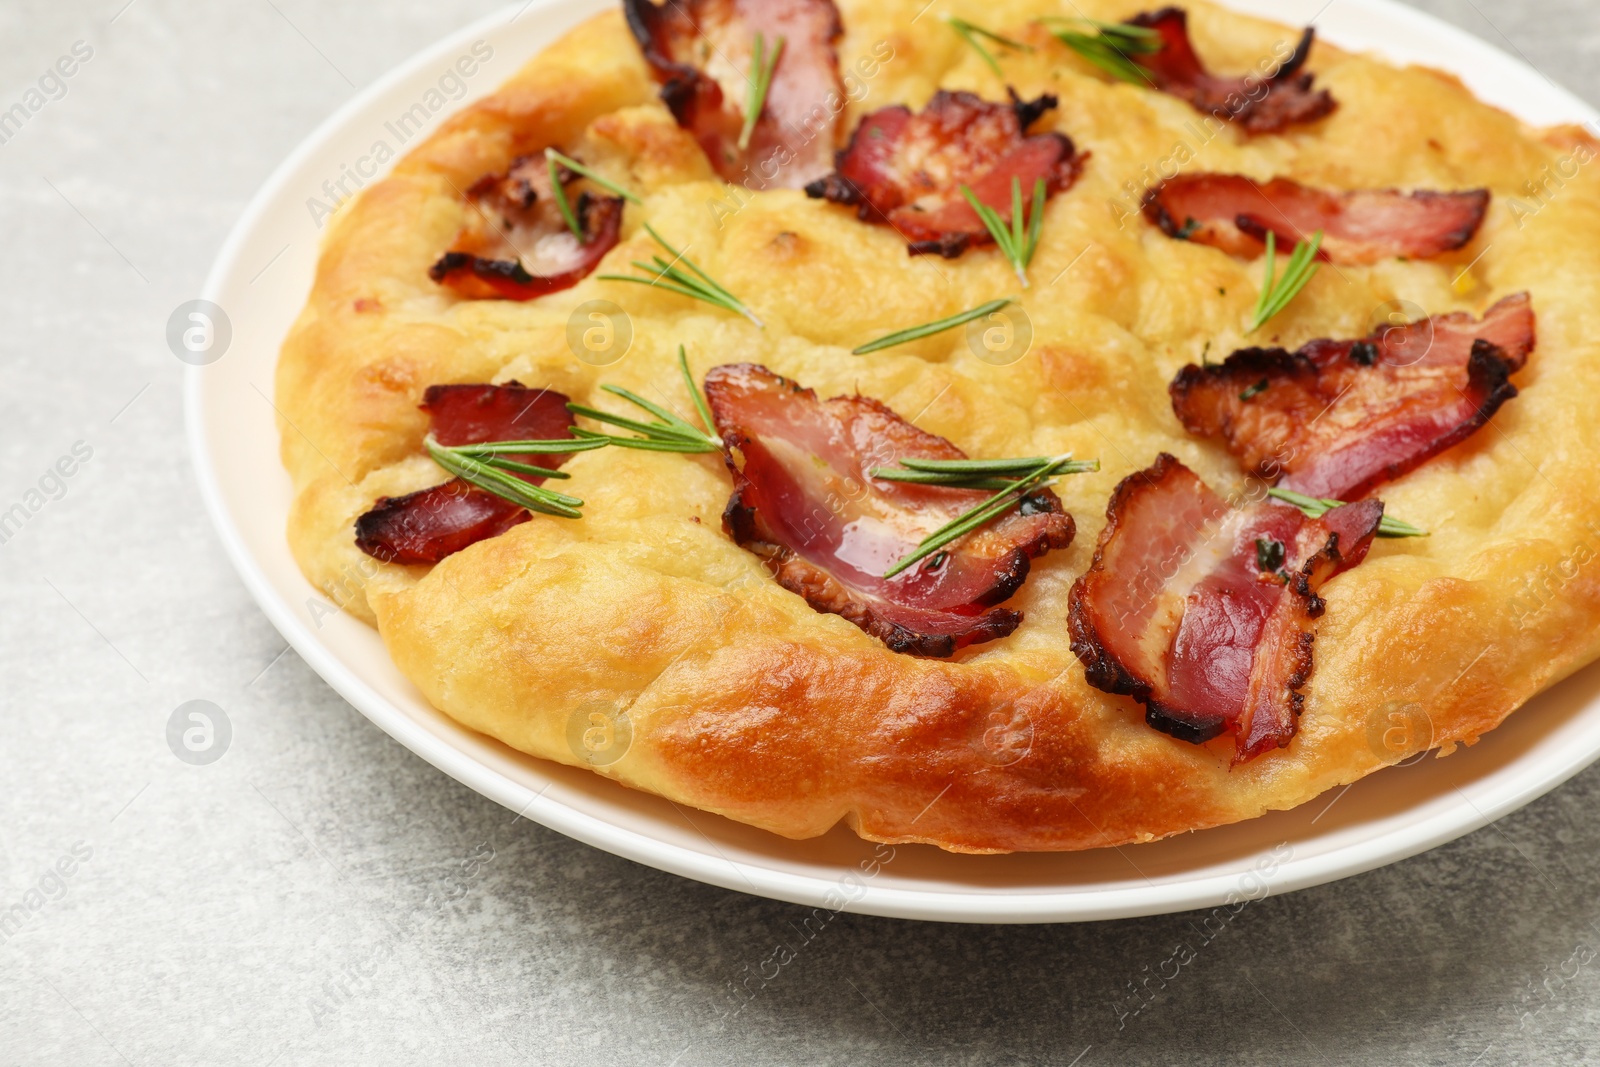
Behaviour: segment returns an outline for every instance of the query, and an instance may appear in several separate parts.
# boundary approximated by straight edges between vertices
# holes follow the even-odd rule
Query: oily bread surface
[[[1061,101],[1035,129],[1057,128],[1092,154],[1076,187],[1050,200],[1027,291],[992,249],[949,260],[910,257],[896,234],[796,191],[749,192],[724,185],[664,107],[618,11],[582,24],[486,99],[464,110],[333,219],[311,296],[283,349],[276,382],[284,460],[297,489],[288,534],[301,569],[341,607],[376,624],[396,663],[439,710],[525,753],[583,766],[571,725],[599,708],[626,714],[632,742],[619,760],[595,769],[628,785],[798,839],[845,821],[870,840],[931,842],[958,851],[1065,850],[1143,841],[1291,807],[1429,745],[1475,740],[1530,697],[1600,654],[1600,449],[1600,186],[1593,142],[1576,129],[1534,130],[1476,100],[1452,77],[1316,46],[1308,65],[1341,105],[1320,124],[1251,140],[1168,96],[1109,81],[1030,23],[1041,14],[1128,18],[1139,4],[1083,0],[1064,13],[1042,0],[944,4],[920,19],[921,0],[841,0],[840,63],[852,91],[840,137],[867,111],[898,102],[919,108],[938,87],[1004,99],[1004,83],[935,15],[952,14],[1030,43],[1032,53],[1002,53],[1008,80],[1026,98],[1050,91]],[[1230,769],[1231,742],[1195,747],[1149,729],[1137,704],[1090,689],[1068,645],[1067,591],[1088,564],[1113,485],[1169,450],[1222,492],[1245,487],[1236,462],[1182,431],[1165,390],[1180,366],[1251,344],[1363,335],[1395,300],[1410,315],[1482,308],[1524,288],[1533,294],[1540,339],[1514,399],[1475,437],[1381,491],[1392,513],[1433,531],[1431,538],[1377,542],[1367,562],[1329,584],[1300,733],[1289,747]],[[356,550],[351,525],[375,501],[443,480],[420,446],[427,422],[416,406],[428,384],[515,379],[621,412],[604,381],[690,411],[672,356],[682,342],[697,378],[716,363],[757,361],[828,396],[861,391],[977,456],[1098,455],[1103,471],[1064,480],[1056,490],[1079,524],[1077,542],[1038,561],[1012,605],[1027,616],[1015,635],[941,662],[896,655],[843,619],[814,612],[722,533],[719,518],[731,488],[720,459],[606,449],[576,455],[562,489],[588,501],[582,521],[539,517],[426,568],[383,565]],[[1262,336],[1243,336],[1262,266],[1164,236],[1136,214],[1139,192],[1174,169],[1286,176],[1328,187],[1491,188],[1495,200],[1475,241],[1439,260],[1324,269]],[[646,219],[758,312],[766,326],[666,293],[598,278],[532,302],[459,301],[426,276],[469,212],[460,190],[553,143],[643,195],[598,273],[618,272],[658,251],[639,225]],[[1026,356],[1003,366],[977,358],[960,329],[860,358],[849,349],[898,327],[940,318],[1001,295],[1018,296],[1035,335]],[[1285,52],[1299,32],[1196,3],[1190,32],[1213,70],[1239,74]],[[576,359],[567,344],[568,317],[595,298],[621,305],[635,333],[626,357],[603,368]]]

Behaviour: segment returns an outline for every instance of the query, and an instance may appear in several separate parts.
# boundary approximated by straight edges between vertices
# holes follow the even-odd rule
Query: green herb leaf
[[[547,153],[547,159],[549,179],[556,204],[565,222],[580,244],[588,242],[585,233],[571,206],[560,177],[561,164]]]
[[[911,553],[894,564],[882,577],[891,578],[1004,513],[1031,493],[1050,484],[1056,476],[1099,470],[1099,461],[1075,461],[1069,455],[999,460],[963,460],[947,461],[904,459],[900,461],[904,469],[874,468],[872,477],[885,480],[966,489],[998,489],[994,495],[933,532]]]
[[[642,204],[641,198],[637,195],[597,173],[588,167],[552,148],[546,148],[545,153],[547,159],[559,164],[569,170],[581,175],[600,186],[632,203]]]
[[[495,441],[455,446],[440,446],[451,451],[479,459],[485,459],[507,455],[558,454],[590,450],[599,446],[568,438],[562,439],[518,440]]]
[[[936,334],[983,317],[1001,309],[1011,303],[1010,298],[1001,298],[941,320],[907,328],[884,336],[853,349],[852,354],[863,355],[896,345]]]
[[[580,429],[573,430],[583,439],[597,442],[591,448],[607,444],[642,450],[693,453],[721,452],[724,444],[714,432],[714,423],[707,405],[688,368],[685,348],[680,344],[678,355],[680,371],[698,412],[705,423],[706,430],[701,430],[671,411],[621,386],[603,385],[602,389],[626,400],[655,417],[655,421],[647,422],[616,415],[590,407],[573,403],[566,405],[570,411],[601,423],[636,432],[638,437],[621,436]]]
[[[1147,54],[1152,54],[1161,51],[1164,46],[1159,31],[1125,22],[1110,22],[1084,17],[1044,16],[1034,20],[1040,24],[1061,23],[1087,26],[1119,39],[1126,39],[1130,44],[1130,49]]]
[[[1049,461],[1051,457],[1038,456],[1012,459],[976,459],[942,460],[909,457],[899,460],[902,467],[911,470],[955,476],[974,474],[988,474],[1021,476],[1038,465]],[[1093,463],[1098,461],[1082,461]]]
[[[1261,380],[1253,384],[1238,394],[1241,401],[1248,401],[1257,395],[1267,390],[1270,384],[1269,379],[1263,377]]]
[[[1320,518],[1329,510],[1341,506],[1346,502],[1333,499],[1311,497],[1291,490],[1274,487],[1268,490],[1268,496],[1281,500],[1298,508],[1309,518]],[[1385,514],[1381,520],[1377,533],[1378,537],[1395,538],[1429,536],[1428,532],[1421,529],[1412,524]]]
[[[720,437],[716,435],[715,421],[703,392],[694,380],[688,366],[685,346],[680,344],[678,350],[678,362],[684,383],[701,418],[709,440],[720,448],[722,444]]]
[[[992,207],[981,202],[968,184],[959,185],[961,193],[985,225],[1000,251],[1011,264],[1024,288],[1030,286],[1025,273],[1037,248],[1047,190],[1043,179],[1036,179],[1032,193],[1031,218],[1025,221],[1019,177],[1012,176],[1012,208],[1009,226]]]
[[[998,77],[1004,77],[998,60],[978,38],[982,37],[1000,46],[1016,51],[1033,52],[1032,46],[1001,35],[970,22],[947,14],[943,19],[970,47],[974,49]]]
[[[550,445],[559,443],[566,446],[562,451],[580,451],[595,447],[576,440],[560,442],[499,442],[482,445],[450,447],[440,445],[430,433],[424,440],[425,448],[437,464],[455,476],[512,503],[532,511],[570,518],[581,518],[581,499],[533,485],[506,471],[521,469],[526,473],[539,473],[545,476],[567,477],[562,474],[504,460],[486,459],[475,456],[474,451],[490,450],[491,455],[499,455],[492,449],[504,449],[511,445]]]
[[[656,255],[650,265],[634,260],[632,265],[651,277],[614,274],[602,274],[595,276],[601,279],[642,284],[660,288],[741,314],[761,329],[765,326],[746,305],[713,279],[685,254],[668,243],[647,221],[643,226],[652,238],[674,257],[670,262]],[[680,269],[678,262],[688,267],[692,274]]]
[[[991,490],[1008,489],[1014,484],[1014,479],[995,477],[973,477],[952,483],[946,476],[927,472],[879,468],[874,470],[873,477],[886,481],[947,487]]]
[[[751,72],[747,77],[748,85],[743,126],[737,143],[741,152],[748,149],[750,139],[763,111],[775,68],[785,45],[785,37],[780,35],[776,38],[769,56],[764,57],[764,35],[758,32],[754,36]]]
[[[1090,63],[1121,81],[1146,87],[1152,84],[1149,74],[1130,57],[1136,55],[1158,53],[1164,46],[1159,34],[1151,29],[1123,23],[1110,23],[1087,19],[1048,17],[1038,21],[1063,23],[1097,30],[1093,34],[1066,28],[1051,30],[1053,36]]]
[[[488,465],[500,470],[541,477],[547,479],[570,479],[571,475],[563,471],[540,467],[533,465],[501,458],[489,458],[482,461]]]
[[[1276,234],[1269,230],[1267,235],[1264,280],[1248,332],[1255,332],[1289,305],[1321,267],[1316,258],[1324,239],[1324,231],[1318,230],[1309,241],[1297,244],[1281,276],[1275,276],[1276,254]]]

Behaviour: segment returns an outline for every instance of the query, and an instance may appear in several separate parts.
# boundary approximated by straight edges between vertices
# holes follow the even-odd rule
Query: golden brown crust
[[[626,710],[633,737],[625,756],[596,770],[624,783],[795,838],[820,834],[843,818],[869,839],[932,842],[953,850],[1068,849],[1142,841],[1290,807],[1410,754],[1393,748],[1390,713],[1414,705],[1426,712],[1434,744],[1476,740],[1532,695],[1600,655],[1600,423],[1600,305],[1600,187],[1593,140],[1578,130],[1535,131],[1474,100],[1455,79],[1422,69],[1399,70],[1317,43],[1308,65],[1341,106],[1316,128],[1256,138],[1207,127],[1184,101],[1107,81],[1026,21],[1056,9],[1040,1],[990,28],[1034,43],[1036,52],[1001,57],[1019,94],[1060,97],[1043,121],[1094,155],[1075,188],[1051,201],[1024,306],[1035,330],[1029,354],[1003,367],[978,359],[959,330],[861,358],[847,350],[896,326],[936,319],[1017,287],[1008,265],[989,249],[937,264],[909,260],[897,235],[795,191],[731,192],[658,101],[654,82],[615,11],[582,25],[487,100],[464,111],[333,220],[312,297],[284,348],[277,379],[284,457],[298,491],[288,534],[303,571],[338,604],[375,623],[400,667],[442,711],[525,752],[574,765],[588,761],[568,740],[573,717],[596,705]],[[1217,446],[1186,436],[1169,411],[1165,386],[1180,366],[1241,347],[1363,334],[1386,302],[1404,298],[1433,313],[1481,309],[1522,288],[1533,293],[1541,337],[1510,401],[1479,434],[1383,490],[1390,512],[1435,531],[1429,539],[1379,543],[1363,565],[1329,582],[1299,734],[1289,747],[1230,770],[1228,744],[1195,747],[1149,730],[1134,702],[1091,690],[1068,648],[1067,591],[1088,563],[1112,485],[1166,449],[1219,489],[1243,488],[1238,466]],[[1098,454],[1103,472],[1067,480],[1057,490],[1083,530],[1073,547],[1041,559],[1011,606],[1027,616],[1014,635],[940,663],[896,655],[843,619],[814,612],[718,529],[730,486],[718,458],[599,450],[574,457],[565,489],[589,502],[581,522],[538,517],[428,568],[380,565],[355,549],[351,523],[375,500],[442,480],[418,449],[427,424],[415,405],[428,384],[516,378],[607,407],[602,380],[688,405],[670,361],[683,341],[697,375],[716,364],[751,359],[828,394],[872,395],[974,455]],[[1292,178],[1327,188],[1490,188],[1495,196],[1483,228],[1467,247],[1436,260],[1323,270],[1265,337],[1243,338],[1260,265],[1167,238],[1139,217],[1142,188],[1174,167]],[[526,304],[458,301],[426,277],[462,223],[459,188],[552,141],[645,194],[601,270],[622,270],[650,246],[638,223],[645,217],[760,312],[768,329],[676,296],[596,279]],[[1003,99],[1004,85],[936,19],[913,20],[919,0],[842,3],[841,65],[865,88],[840,125],[892,102],[918,107],[939,87]],[[1299,33],[1196,4],[1190,30],[1209,69],[1240,73]],[[568,315],[592,298],[621,304],[635,330],[629,355],[604,369],[576,360],[566,346]],[[1090,17],[1127,18],[1139,4],[1082,0]]]

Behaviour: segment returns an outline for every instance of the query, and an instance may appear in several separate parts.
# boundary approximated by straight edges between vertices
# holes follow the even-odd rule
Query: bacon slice
[[[736,487],[724,513],[724,527],[738,544],[762,558],[782,586],[804,597],[815,610],[841,615],[898,652],[942,658],[965,646],[1009,635],[1021,621],[1021,613],[1000,607],[1026,580],[1031,559],[1071,543],[1075,525],[1053,492],[1044,489],[1025,498],[1020,507],[890,580],[880,576],[936,529],[991,495],[986,492],[873,480],[870,469],[895,464],[901,457],[959,459],[966,455],[947,440],[920,430],[877,401],[856,395],[820,401],[814,392],[754,364],[732,364],[711,369],[704,386],[718,430],[728,448],[727,462]]]
[[[667,0],[659,6],[648,0],[624,0],[624,14],[645,58],[662,84],[661,98],[680,125],[696,138],[714,169],[725,180],[754,189],[799,188],[828,170],[835,143],[837,122],[846,100],[834,46],[843,31],[833,0]],[[754,37],[762,33],[765,57],[770,57],[778,36],[785,39],[758,119],[746,149],[738,147],[753,64]]]
[[[1459,192],[1363,190],[1336,193],[1309,187],[1281,177],[1261,185],[1245,176],[1204,173],[1171,178],[1148,190],[1142,203],[1145,216],[1170,236],[1216,247],[1236,256],[1253,257],[1262,253],[1268,232],[1274,233],[1280,252],[1320,231],[1325,231],[1320,257],[1343,266],[1370,264],[1395,257],[1428,258],[1461,248],[1472,240],[1482,222],[1491,197],[1486,188]]]
[[[398,497],[382,497],[356,523],[356,544],[362,551],[386,562],[410,564],[435,562],[478,541],[495,536],[531,517],[525,509],[457,478],[446,483]],[[549,390],[533,390],[513,381],[500,385],[430,385],[420,407],[430,415],[434,438],[444,446],[503,440],[544,440],[568,437],[573,421],[565,395]],[[561,454],[537,457],[532,464],[555,470],[571,456]],[[544,478],[520,473],[516,475],[537,486]]]
[[[1126,478],[1114,491],[1092,565],[1072,588],[1069,619],[1073,651],[1083,662],[1091,686],[1145,703],[1147,724],[1182,740],[1200,744],[1230,730],[1235,735],[1235,764],[1290,743],[1304,702],[1300,691],[1311,675],[1314,623],[1326,607],[1317,591],[1325,581],[1363,560],[1383,513],[1383,503],[1371,499],[1333,509],[1318,520],[1307,519],[1298,509],[1270,502],[1233,510],[1182,463],[1164,452],[1151,468]]]
[[[1128,20],[1130,24],[1154,30],[1160,35],[1162,47],[1157,53],[1129,55],[1130,59],[1145,69],[1158,89],[1185,100],[1199,110],[1235,122],[1252,134],[1279,133],[1290,125],[1317,121],[1332,113],[1338,104],[1326,90],[1313,91],[1313,74],[1302,71],[1314,41],[1314,28],[1306,28],[1294,52],[1269,79],[1261,79],[1253,75],[1231,78],[1208,74],[1195,52],[1188,31],[1186,10],[1169,6],[1153,13],[1145,13]]]
[[[899,105],[877,110],[862,119],[848,145],[837,157],[835,172],[806,186],[808,196],[856,206],[860,219],[891,225],[907,240],[911,255],[935,252],[953,259],[971,246],[992,243],[992,236],[958,188],[967,184],[979,200],[1010,221],[1013,179],[1019,179],[1025,202],[1030,202],[1036,180],[1044,179],[1048,196],[1072,187],[1086,159],[1066,136],[1055,131],[1029,136],[1026,130],[1058,101],[1048,94],[1026,103],[1012,93],[1011,104],[986,102],[972,93],[939,90],[919,114]]]
[[[1517,391],[1508,378],[1524,365],[1535,344],[1535,316],[1526,292],[1503,298],[1480,321],[1465,312],[1440,315],[1404,325],[1384,326],[1363,340],[1316,340],[1292,353],[1280,348],[1253,348],[1235,352],[1219,365],[1184,367],[1168,387],[1174,410],[1189,433],[1221,439],[1246,468],[1267,480],[1319,498],[1351,499],[1403,474],[1475,433]]]
[[[570,288],[587,276],[619,239],[623,210],[622,198],[567,194],[587,239],[580,243],[566,224],[555,201],[546,160],[541,153],[516,159],[506,174],[485,176],[467,191],[467,198],[474,207],[450,249],[430,268],[429,277],[467,298],[525,300]],[[564,189],[578,177],[563,168],[560,173]]]

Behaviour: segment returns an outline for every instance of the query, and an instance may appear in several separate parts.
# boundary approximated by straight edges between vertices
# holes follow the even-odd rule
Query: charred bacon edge
[[[890,651],[927,658],[947,658],[966,646],[1006,637],[1020,625],[1023,613],[997,606],[972,616],[972,626],[958,633],[935,634],[918,631],[887,618],[874,609],[873,604],[824,569],[809,562],[788,547],[763,540],[755,530],[754,509],[743,504],[740,492],[736,489],[723,513],[724,528],[738,545],[760,558],[782,587],[802,597],[814,611],[838,615],[884,643]],[[1021,564],[1024,577],[1029,563],[1025,557]]]
[[[1126,506],[1133,494],[1146,488],[1158,486],[1177,467],[1184,467],[1172,454],[1161,452],[1152,466],[1123,478],[1113,491],[1107,505],[1106,520],[1088,570],[1076,580],[1069,594],[1069,614],[1070,648],[1083,664],[1087,681],[1093,687],[1112,694],[1128,696],[1141,703],[1149,704],[1153,687],[1131,671],[1104,644],[1091,608],[1087,602],[1091,576],[1102,573],[1105,551],[1122,524]]]
[[[1074,584],[1069,597],[1069,623],[1072,650],[1084,665],[1086,680],[1093,687],[1112,694],[1127,696],[1146,706],[1145,721],[1152,728],[1189,743],[1200,744],[1216,738],[1232,725],[1237,727],[1239,740],[1234,763],[1244,762],[1270,747],[1283,747],[1294,734],[1293,726],[1303,709],[1304,696],[1299,690],[1309,681],[1314,665],[1312,657],[1313,634],[1305,630],[1293,639],[1294,668],[1285,677],[1287,706],[1291,716],[1288,728],[1254,737],[1253,710],[1247,707],[1239,719],[1194,720],[1184,709],[1174,708],[1153,697],[1155,684],[1139,677],[1109,649],[1101,635],[1096,612],[1089,602],[1093,576],[1103,573],[1105,551],[1121,527],[1126,506],[1134,493],[1155,488],[1177,469],[1193,474],[1171,454],[1162,452],[1153,466],[1124,478],[1113,492],[1107,508],[1107,520],[1089,568]],[[1321,618],[1327,602],[1312,588],[1312,580],[1325,580],[1345,561],[1338,532],[1330,530],[1325,543],[1302,562],[1286,583],[1296,609],[1306,621]],[[1374,531],[1382,514],[1382,503],[1374,501],[1349,506],[1377,505],[1371,527]],[[1267,625],[1272,625],[1286,610],[1280,601]]]
[[[1319,587],[1348,566],[1354,566],[1364,558],[1384,515],[1384,502],[1369,498],[1330,511],[1321,519],[1309,522],[1328,531],[1324,545],[1308,556],[1289,584],[1294,600],[1279,603],[1273,617],[1297,610],[1304,621],[1314,621],[1323,615],[1327,602],[1310,588],[1313,581]],[[1299,620],[1291,618],[1277,622],[1279,630],[1286,626],[1293,626],[1292,643],[1287,653],[1293,657],[1292,666],[1281,682],[1288,698],[1283,705],[1247,706],[1235,724],[1236,750],[1232,763],[1235,767],[1272,749],[1287,747],[1297,731],[1305,700],[1302,690],[1314,670],[1313,648],[1316,634],[1297,625]],[[1325,521],[1330,516],[1350,515],[1362,516],[1355,545],[1343,546],[1340,532]],[[1280,709],[1285,713],[1275,722],[1265,724],[1257,719],[1258,711]]]
[[[404,564],[432,564],[472,544],[500,534],[532,517],[524,508],[456,477],[448,481],[398,496],[380,496],[367,511],[358,516],[355,525],[357,548],[382,562]],[[507,390],[522,390],[533,397],[517,416],[525,414],[541,397],[551,396],[553,405],[565,414],[568,428],[576,422],[566,408],[567,396],[551,389],[530,389],[514,379],[500,384],[455,383],[429,385],[419,407],[437,421],[436,407],[457,392],[475,391],[488,398]],[[424,538],[422,534],[402,527],[408,519],[413,519],[422,506],[436,515],[446,509],[477,509],[476,518],[453,529],[426,534],[425,540],[444,543],[422,552],[396,547],[402,537]],[[435,426],[451,444],[476,444]],[[544,460],[555,468],[568,460],[569,454],[547,455]],[[518,475],[533,484],[541,484],[545,478]],[[469,536],[475,528],[483,528],[478,536]]]
[[[1173,182],[1206,178],[1237,178],[1250,184],[1268,204],[1273,203],[1264,186],[1243,175],[1196,174],[1164,180],[1146,190],[1141,200],[1141,213],[1168,237],[1178,240],[1189,240],[1193,230],[1192,224],[1203,225],[1209,222],[1230,222],[1241,232],[1264,246],[1268,232],[1275,234],[1280,251],[1286,251],[1297,245],[1303,237],[1281,221],[1273,222],[1249,212],[1238,213],[1231,218],[1196,219],[1188,216],[1181,224],[1174,216],[1162,196]],[[1273,182],[1286,182],[1313,194],[1323,193],[1343,205],[1353,193],[1408,199],[1417,203],[1441,202],[1447,204],[1471,200],[1473,209],[1458,227],[1430,236],[1430,244],[1423,250],[1409,254],[1419,258],[1429,258],[1462,248],[1474,238],[1485,220],[1492,193],[1484,188],[1451,191],[1415,190],[1408,192],[1393,188],[1331,192],[1304,185],[1291,179],[1275,178]],[[1331,262],[1335,259],[1325,247],[1317,258]],[[1336,233],[1333,240],[1343,241]]]
[[[667,55],[658,40],[658,32],[667,33],[666,10],[674,0],[658,5],[648,0],[623,0],[622,6],[626,21],[645,59],[661,81],[660,98],[681,126],[690,118],[690,107],[697,93],[714,91],[718,102],[722,99],[720,86],[694,66],[678,62]]]
[[[842,170],[857,148],[864,130],[877,128],[872,121],[882,115],[895,113],[909,123],[921,115],[940,110],[947,100],[958,100],[967,106],[1001,106],[964,90],[951,91],[939,89],[920,112],[912,112],[906,105],[892,105],[864,115],[852,132],[846,146],[835,153],[835,170],[805,185],[804,192],[810,198],[856,208],[858,219],[898,228],[888,216],[899,204],[885,210],[876,204]],[[1059,144],[1059,160],[1046,178],[1047,197],[1064,192],[1077,183],[1090,154],[1078,152],[1072,139],[1058,130],[1029,135],[1028,129],[1059,102],[1054,94],[1044,93],[1029,102],[1022,99],[1013,87],[1007,86],[1011,108],[1018,123],[1018,143],[1035,138],[1052,138]],[[944,258],[957,258],[969,248],[993,242],[986,229],[982,231],[943,232],[937,237],[918,240],[903,235],[910,255],[937,254]]]
[[[1482,338],[1474,340],[1467,365],[1468,375],[1467,390],[1462,391],[1463,397],[1474,406],[1472,414],[1449,431],[1430,442],[1426,449],[1406,458],[1404,462],[1388,463],[1381,472],[1346,490],[1342,497],[1358,497],[1387,482],[1399,478],[1472,436],[1489,421],[1504,403],[1518,395],[1517,387],[1508,380],[1516,366],[1502,349]],[[1288,488],[1294,488],[1294,479],[1292,473],[1283,479]]]
[[[572,287],[593,271],[607,252],[619,242],[624,200],[620,197],[599,197],[582,193],[576,211],[587,238],[583,246],[587,253],[582,264],[574,269],[551,275],[536,275],[526,270],[521,261],[492,259],[457,251],[447,251],[428,271],[431,281],[457,289],[463,275],[485,283],[499,298],[524,301]],[[471,299],[479,294],[462,293]]]
[[[1389,195],[1421,204],[1439,202],[1448,207],[1451,201],[1458,203],[1470,201],[1473,209],[1465,221],[1455,229],[1441,232],[1432,239],[1438,250],[1429,250],[1425,257],[1420,250],[1415,255],[1426,258],[1458,250],[1471,241],[1481,227],[1491,200],[1491,191],[1482,188],[1446,192],[1435,190],[1415,190],[1408,193],[1390,188],[1379,190],[1362,190],[1378,195]],[[1241,213],[1233,220],[1237,229],[1265,245],[1268,233],[1274,234],[1280,247],[1288,248],[1297,244],[1302,238],[1287,227],[1247,213]],[[1330,261],[1329,254],[1323,250],[1318,257]]]
[[[1047,488],[1031,494],[1018,503],[1033,513],[1061,514],[1066,530],[1054,537],[1044,528],[1029,540],[1012,546],[991,563],[995,578],[991,587],[971,600],[973,627],[956,634],[929,634],[886,618],[874,609],[871,597],[855,590],[826,569],[803,558],[790,547],[766,540],[757,528],[757,508],[744,504],[744,491],[750,480],[733,459],[751,440],[746,433],[719,425],[717,429],[725,443],[724,458],[735,486],[723,513],[723,527],[736,544],[760,557],[783,587],[803,597],[814,610],[844,617],[897,652],[935,658],[947,657],[968,645],[1008,636],[1022,622],[1023,613],[994,606],[1012,597],[1030,573],[1032,559],[1070,544],[1076,533],[1074,521],[1057,496]],[[823,404],[814,391],[757,364],[743,363],[714,368],[731,372],[749,370],[769,374],[810,403]],[[900,419],[899,415],[875,399],[871,402],[882,412]],[[960,614],[959,609],[944,609],[944,614]],[[952,452],[965,456],[951,444]]]
[[[1467,382],[1462,394],[1473,406],[1472,415],[1429,443],[1425,449],[1405,457],[1403,461],[1387,464],[1382,471],[1334,495],[1343,499],[1360,497],[1379,485],[1393,481],[1473,435],[1489,421],[1505,403],[1519,394],[1509,379],[1522,365],[1502,348],[1484,338],[1474,338],[1467,363]],[[1188,409],[1187,397],[1196,390],[1220,384],[1225,390],[1263,378],[1308,376],[1313,378],[1322,372],[1306,351],[1307,346],[1293,352],[1280,348],[1253,348],[1237,350],[1220,363],[1202,367],[1191,363],[1180,370],[1168,387],[1174,413],[1189,434],[1211,438],[1224,430],[1199,423]],[[1293,474],[1264,461],[1253,473],[1270,484],[1284,483],[1293,489]],[[1354,343],[1345,358],[1355,359],[1354,351],[1362,342]],[[1378,366],[1362,364],[1373,372],[1382,373]],[[1372,334],[1368,344],[1381,337],[1381,332]]]
[[[396,497],[380,496],[371,508],[358,517],[355,524],[355,543],[360,550],[382,562],[406,565],[436,563],[471,544],[496,536],[532,517],[525,509],[459,479],[453,480]],[[403,528],[406,522],[415,518],[419,508],[426,508],[435,515],[447,511],[470,512],[471,522],[461,523],[446,533],[430,533],[425,537]],[[402,542],[413,539],[425,540],[438,546],[420,551],[399,546]],[[460,545],[455,542],[471,537]]]
[[[1172,46],[1165,32],[1170,27],[1185,53],[1179,62],[1192,62],[1194,70],[1185,79],[1174,82],[1146,61],[1155,57],[1133,54],[1129,59],[1162,80],[1160,89],[1189,103],[1197,109],[1240,124],[1251,134],[1280,132],[1289,125],[1317,122],[1337,110],[1338,103],[1327,89],[1313,90],[1314,75],[1302,72],[1315,40],[1315,28],[1307,25],[1291,54],[1270,77],[1258,81],[1253,74],[1230,77],[1213,74],[1203,64],[1189,34],[1186,9],[1170,5],[1154,12],[1141,13],[1127,20],[1127,24],[1154,30],[1162,36],[1164,49]],[[1208,79],[1220,88],[1226,84],[1232,92],[1243,93],[1247,103],[1234,109],[1226,104],[1203,103],[1199,79]],[[1260,117],[1273,93],[1280,92],[1299,94],[1294,103],[1303,105],[1298,112],[1283,116]],[[1250,99],[1249,91],[1253,80],[1268,87],[1260,99]]]
[[[703,107],[709,114],[723,109],[725,95],[717,81],[692,64],[677,61],[667,54],[663,40],[671,31],[667,23],[669,7],[675,8],[698,34],[689,13],[697,5],[695,0],[666,0],[661,5],[645,0],[623,0],[624,17],[642,55],[661,83],[659,96],[679,126],[699,138],[708,131],[697,129],[697,112]],[[828,61],[839,88],[837,43],[843,34],[843,24],[833,0],[812,0],[827,8],[830,22],[826,32]],[[797,134],[795,129],[779,127],[786,139]],[[721,173],[721,167],[713,159],[713,169]]]

